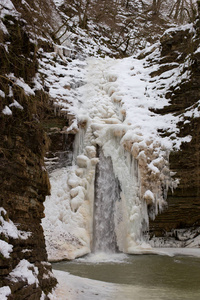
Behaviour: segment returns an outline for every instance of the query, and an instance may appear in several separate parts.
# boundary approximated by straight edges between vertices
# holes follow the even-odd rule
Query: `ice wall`
[[[156,129],[172,126],[173,118],[168,122],[161,116],[155,115],[149,108],[155,101],[154,97],[146,94],[146,84],[140,72],[147,72],[137,60],[130,59],[118,61],[110,59],[90,59],[87,68],[84,72],[87,74],[85,81],[88,83],[78,88],[77,95],[81,95],[76,108],[73,108],[76,119],[68,130],[77,132],[74,147],[73,166],[65,171],[64,184],[59,189],[64,188],[64,192],[59,191],[54,198],[57,204],[58,217],[49,216],[51,211],[49,202],[53,208],[53,195],[46,201],[47,219],[50,225],[46,227],[48,249],[55,249],[52,253],[52,257],[55,256],[56,251],[68,258],[72,258],[82,255],[91,251],[93,245],[100,250],[105,250],[99,241],[93,242],[97,237],[97,227],[101,227],[101,219],[106,216],[114,221],[114,227],[106,224],[106,228],[110,227],[110,236],[115,236],[114,248],[118,248],[121,252],[133,253],[151,248],[146,242],[145,234],[148,229],[149,217],[154,218],[156,214],[165,207],[168,188],[174,186],[169,168],[168,158],[171,145],[169,140],[159,137]],[[101,191],[106,195],[106,184],[121,190],[118,197],[112,190],[111,196],[100,196]],[[106,202],[99,203],[94,215],[95,201],[99,198]],[[96,174],[96,166],[99,161],[98,148],[102,148],[100,156],[101,163],[97,167],[98,172]],[[50,228],[51,226],[56,234],[53,242],[49,243],[52,236]],[[97,187],[95,195],[95,176],[99,174],[99,182],[97,179]],[[61,230],[55,231],[59,218]],[[150,96],[150,104],[147,104],[147,100]],[[62,231],[64,238],[58,233]],[[52,195],[54,190],[52,181]],[[140,71],[136,72],[136,66]],[[136,76],[133,81],[132,75]],[[108,200],[110,202],[106,208]]]

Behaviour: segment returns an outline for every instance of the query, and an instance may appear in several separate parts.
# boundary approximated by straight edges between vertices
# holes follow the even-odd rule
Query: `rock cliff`
[[[39,46],[49,47],[44,41],[40,44],[34,43],[28,34],[27,23],[14,9],[12,3],[8,1],[6,6],[1,10],[6,12],[1,24],[0,37],[1,42],[0,49],[0,118],[0,221],[0,281],[1,295],[7,295],[8,299],[49,299],[48,295],[57,282],[51,271],[51,266],[47,261],[47,256],[41,221],[44,216],[43,209],[43,204],[46,195],[50,193],[50,185],[47,172],[44,165],[44,156],[48,148],[49,140],[45,133],[41,123],[50,110],[48,94],[41,90],[33,89],[33,78],[36,74],[38,63],[37,50]]]
[[[187,28],[183,28],[179,30],[169,31],[162,36],[161,41],[161,52],[162,56],[159,62],[170,68],[170,63],[175,62],[179,63],[185,61],[185,68],[189,73],[189,79],[184,80],[169,90],[166,96],[170,99],[170,105],[158,112],[164,114],[170,112],[176,115],[181,115],[182,119],[178,126],[180,130],[179,136],[191,135],[191,142],[182,144],[180,151],[172,152],[170,156],[170,167],[177,174],[175,175],[180,181],[178,187],[172,192],[168,193],[168,208],[161,214],[157,216],[155,220],[150,222],[150,231],[152,235],[160,236],[172,237],[172,239],[180,240],[178,232],[185,233],[185,238],[182,237],[182,246],[187,244],[189,237],[193,238],[199,234],[200,218],[200,169],[199,160],[200,150],[199,141],[200,133],[199,116],[200,83],[200,59],[199,42],[200,20],[197,19],[194,26],[194,31]],[[159,73],[164,71],[161,67]],[[165,131],[162,135],[168,135]]]

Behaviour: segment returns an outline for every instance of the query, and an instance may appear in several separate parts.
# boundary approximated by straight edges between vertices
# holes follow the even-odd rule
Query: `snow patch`
[[[3,286],[5,287],[0,287],[0,296],[1,300],[7,300],[9,295],[11,295],[11,290],[9,286]]]
[[[18,282],[20,280],[25,280],[27,281],[29,285],[36,284],[37,288],[39,283],[39,282],[37,277],[39,273],[38,268],[34,266],[35,265],[30,263],[26,260],[24,259],[19,262],[19,263],[12,271],[9,275],[9,279],[14,282]]]
[[[1,89],[0,91],[0,96],[3,98],[5,98],[5,94]]]
[[[0,225],[1,223],[0,230],[0,235],[1,233],[3,234],[7,237],[10,237],[15,239],[19,238],[22,239],[26,239],[32,234],[29,232],[21,231],[17,229],[17,228],[11,220],[6,221],[2,215],[6,215],[6,210],[4,208],[0,207]]]
[[[23,110],[23,108],[15,99],[13,103],[8,106],[11,107],[15,107],[21,110]]]
[[[10,254],[13,250],[13,245],[11,245],[8,243],[2,240],[0,240],[0,251],[2,255],[6,258],[9,258],[10,256]]]
[[[6,115],[12,115],[12,112],[8,106],[5,106],[5,107],[2,111],[3,114]]]

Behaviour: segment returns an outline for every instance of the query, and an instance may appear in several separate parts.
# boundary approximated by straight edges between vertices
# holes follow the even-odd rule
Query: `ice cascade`
[[[48,200],[51,205],[47,205],[49,220],[43,223],[50,249],[55,249],[54,253],[58,253],[61,258],[72,258],[83,255],[92,251],[103,251],[110,252],[119,251],[127,253],[135,253],[139,251],[147,251],[151,248],[146,239],[146,233],[148,229],[149,217],[154,218],[157,213],[162,210],[166,203],[167,188],[173,186],[168,162],[169,148],[161,140],[156,138],[156,133],[144,134],[146,127],[136,126],[130,122],[126,115],[126,108],[123,101],[126,97],[125,91],[119,86],[118,75],[120,70],[114,70],[117,64],[115,60],[107,59],[92,59],[88,61],[86,84],[78,88],[78,92],[82,97],[76,112],[75,128],[69,127],[76,132],[74,147],[73,165],[63,172],[60,180],[55,176],[55,188],[52,184],[52,196]],[[56,232],[57,236],[50,240],[51,228],[60,228]],[[53,196],[57,200],[55,205],[53,200]],[[55,216],[50,216],[53,210]],[[134,101],[138,101],[135,96]],[[56,255],[52,253],[52,258]]]

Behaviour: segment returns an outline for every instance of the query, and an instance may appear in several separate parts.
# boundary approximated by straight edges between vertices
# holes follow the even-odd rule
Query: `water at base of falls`
[[[110,253],[117,252],[118,249],[116,240],[115,227],[115,203],[120,200],[120,192],[119,183],[114,174],[113,169],[112,162],[110,157],[105,157],[102,150],[100,148],[99,153],[99,163],[96,170],[95,194],[94,215],[93,238],[93,252],[112,252]]]
[[[81,258],[73,261],[61,262],[52,264],[54,269],[66,272],[55,271],[59,282],[58,293],[57,299],[62,300],[70,299],[71,300],[120,300],[124,299],[129,300],[188,300],[199,300],[200,290],[200,257],[193,257],[182,255],[183,253],[180,248],[171,250],[178,254],[180,250],[180,255],[174,257],[159,255],[136,255],[114,254],[110,255],[111,258],[109,262],[109,255],[107,255],[107,260],[96,260],[91,258],[96,254],[91,254],[87,257]],[[166,255],[170,249],[166,249]],[[164,250],[160,249],[161,253]],[[113,261],[113,255],[115,258]]]

